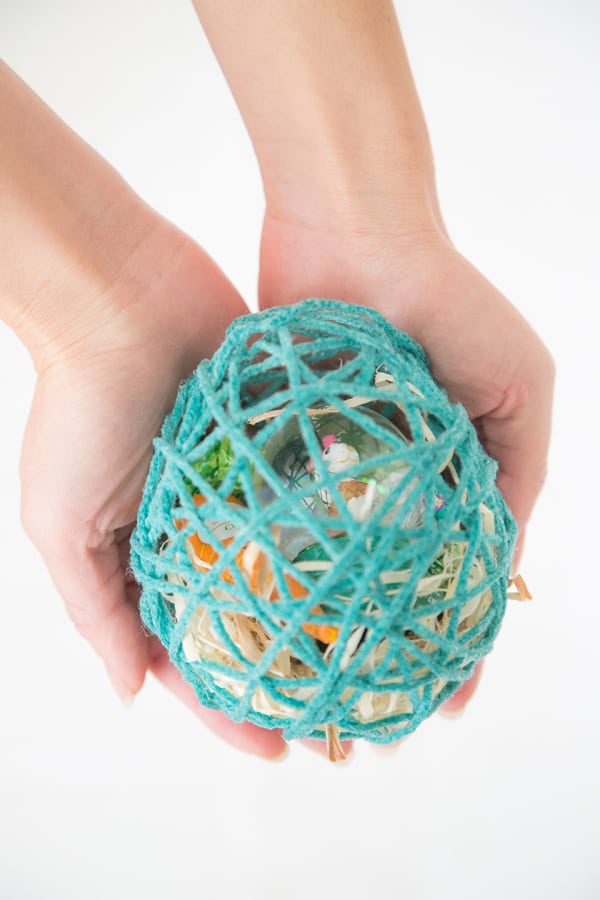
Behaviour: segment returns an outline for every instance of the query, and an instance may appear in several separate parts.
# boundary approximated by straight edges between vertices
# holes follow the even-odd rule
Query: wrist
[[[99,216],[81,222],[75,239],[60,244],[32,241],[31,275],[11,269],[16,276],[11,285],[4,284],[2,295],[3,317],[27,348],[38,372],[61,360],[85,354],[92,355],[99,350],[131,341],[135,332],[149,327],[156,315],[152,299],[157,281],[164,277],[165,262],[171,237],[167,242],[168,225],[126,187]]]
[[[308,52],[296,60],[290,81],[284,86],[273,83],[265,112],[255,116],[255,103],[248,107],[248,122],[263,181],[267,206],[274,215],[330,222],[339,221],[361,229],[366,215],[389,228],[412,228],[435,215],[437,208],[433,157],[429,136],[399,32],[386,22],[381,33],[342,34],[335,59],[330,62]],[[375,52],[380,41],[387,48],[380,59]],[[367,9],[368,20],[378,19]]]
[[[267,152],[258,152],[263,180],[268,215],[275,219],[294,222],[309,227],[360,234],[366,230],[398,237],[429,231],[445,232],[436,191],[433,162],[426,148],[416,149],[409,153],[382,139],[349,141],[341,134],[308,144],[297,142],[282,153],[284,168]]]
[[[225,4],[194,0],[205,30],[231,88],[250,135],[260,167],[269,212],[275,216],[325,224],[341,220],[364,228],[364,216],[403,231],[423,227],[439,217],[429,136],[391,0],[330,0],[319,4],[262,2],[254,4],[233,0]]]

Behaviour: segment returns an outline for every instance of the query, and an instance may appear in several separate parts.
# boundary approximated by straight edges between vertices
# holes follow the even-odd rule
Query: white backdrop
[[[0,327],[2,642],[0,657],[0,899],[86,900],[178,896],[273,898],[396,896],[413,900],[588,899],[600,897],[599,655],[600,603],[596,588],[598,494],[598,318],[600,12],[593,0],[455,0],[398,0],[397,7],[434,143],[443,210],[454,242],[529,318],[556,356],[558,379],[550,480],[534,515],[522,568],[536,602],[511,606],[477,694],[463,718],[452,722],[435,715],[393,753],[358,745],[353,763],[338,768],[298,745],[284,764],[271,764],[239,753],[220,742],[155,682],[149,682],[131,709],[123,709],[109,687],[102,665],[76,634],[38,557],[19,528],[17,469],[19,446],[34,383],[28,355],[8,330]],[[184,0],[0,0],[0,45],[4,58],[69,124],[111,161],[143,197],[195,237],[217,261],[250,303],[255,304],[262,197],[258,169],[239,115],[190,4]]]

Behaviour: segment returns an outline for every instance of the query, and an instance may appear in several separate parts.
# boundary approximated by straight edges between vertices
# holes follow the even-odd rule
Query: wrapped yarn
[[[242,317],[231,325],[220,348],[183,386],[158,438],[132,542],[132,569],[142,588],[140,608],[144,623],[168,648],[170,657],[205,705],[223,710],[233,721],[247,720],[267,728],[281,728],[284,738],[314,737],[327,739],[332,759],[340,755],[339,740],[357,738],[388,744],[410,733],[473,674],[474,665],[491,649],[505,610],[516,525],[494,482],[498,466],[484,451],[462,405],[452,403],[432,378],[423,348],[370,309],[328,300],[307,300],[296,305]]]

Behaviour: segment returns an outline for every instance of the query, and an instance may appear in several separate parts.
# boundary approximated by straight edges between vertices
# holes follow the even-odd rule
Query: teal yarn
[[[172,660],[204,705],[224,711],[231,719],[282,730],[284,738],[324,737],[332,726],[340,739],[363,738],[379,743],[394,742],[411,732],[472,675],[475,664],[490,651],[504,615],[516,526],[495,484],[497,464],[486,455],[463,406],[453,403],[433,380],[423,348],[372,310],[332,300],[315,299],[238,318],[229,328],[222,346],[183,384],[156,444],[131,545],[131,567],[142,588],[140,610],[144,625],[161,639]]]

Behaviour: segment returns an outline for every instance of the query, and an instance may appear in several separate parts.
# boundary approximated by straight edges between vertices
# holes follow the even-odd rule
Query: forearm
[[[282,201],[300,209],[316,204],[324,210],[346,208],[351,216],[353,203],[381,203],[383,213],[393,197],[393,214],[397,216],[399,200],[407,213],[419,210],[434,217],[439,214],[435,192],[432,156],[427,130],[391,0],[255,0],[193,0],[196,10],[231,88],[254,145],[263,178],[267,203],[273,210]]]
[[[0,260],[0,315],[26,344],[35,360],[54,342],[73,343],[80,339],[93,323],[114,314],[118,295],[110,286],[138,282],[142,268],[139,257],[154,226],[154,217],[113,168],[72,131],[4,64],[0,62]]]

